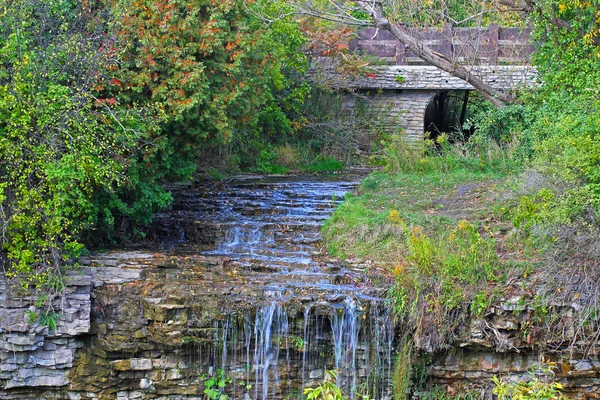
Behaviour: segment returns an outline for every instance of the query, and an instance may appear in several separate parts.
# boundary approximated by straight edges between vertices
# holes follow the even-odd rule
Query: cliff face
[[[391,365],[390,361],[393,332],[389,314],[375,302],[355,302],[344,295],[334,294],[321,297],[307,290],[302,297],[290,297],[285,301],[251,285],[242,286],[233,282],[231,265],[216,264],[204,258],[184,259],[180,257],[167,258],[145,253],[131,252],[106,255],[89,265],[84,275],[71,279],[66,301],[70,304],[58,321],[56,331],[51,331],[25,319],[26,300],[11,300],[3,311],[14,319],[5,327],[2,357],[2,386],[0,399],[108,399],[205,398],[206,382],[213,377],[219,380],[219,370],[223,370],[229,378],[222,378],[223,390],[234,399],[263,398],[275,399],[298,398],[304,387],[316,385],[322,381],[325,370],[337,368],[344,373],[339,382],[349,392],[362,383],[361,389],[375,394],[379,398],[388,398]],[[74,303],[86,296],[86,304]]]
[[[54,331],[28,321],[32,299],[8,299],[4,280],[2,288],[2,323],[0,363],[0,399],[96,399],[203,398],[204,382],[219,369],[227,370],[233,381],[225,385],[234,399],[262,398],[264,385],[268,387],[267,397],[281,399],[299,395],[302,389],[320,382],[325,368],[335,367],[334,330],[327,326],[335,314],[347,312],[341,303],[316,302],[310,295],[284,305],[259,306],[261,297],[249,300],[250,288],[231,288],[227,279],[209,287],[203,285],[206,270],[196,269],[197,279],[167,279],[182,272],[172,267],[178,261],[144,253],[123,253],[105,257],[101,267],[91,265],[84,274],[71,274],[62,313]],[[426,341],[416,343],[423,350],[417,362],[423,366],[430,384],[443,386],[451,396],[466,390],[491,398],[491,377],[495,375],[509,379],[528,377],[529,370],[543,360],[557,363],[556,379],[564,385],[564,394],[573,399],[600,399],[600,363],[592,327],[577,326],[576,310],[572,304],[554,305],[547,320],[556,336],[543,332],[535,311],[524,299],[515,296],[493,306],[482,319],[466,318],[449,349],[428,354]],[[385,350],[374,357],[372,349],[390,343],[391,338],[377,341],[373,336],[386,336],[385,330],[374,323],[361,327],[356,353],[355,377],[359,380],[369,377],[375,358],[385,359]],[[272,326],[280,335],[270,350],[278,350],[267,370],[261,369],[270,353],[264,351],[266,343],[254,326],[270,314]],[[386,375],[379,389],[379,399],[385,398],[390,369],[384,365],[378,372]],[[204,266],[226,278],[230,267],[221,265]],[[374,306],[360,314],[375,320],[383,314]],[[232,300],[243,292],[243,300]]]
[[[483,318],[468,317],[465,323],[460,326],[450,349],[422,355],[418,361],[426,365],[430,383],[444,387],[450,395],[468,391],[491,398],[492,379],[493,375],[510,380],[531,378],[530,372],[542,363],[555,363],[555,380],[564,386],[562,393],[572,399],[593,399],[600,398],[600,360],[598,350],[598,329],[592,326],[581,326],[578,321],[576,304],[556,304],[548,306],[549,313],[540,318],[535,308],[527,305],[529,299],[515,295],[491,307]]]
[[[66,277],[67,287],[64,298],[58,299],[53,304],[56,310],[62,310],[53,330],[32,322],[40,317],[35,312],[35,298],[16,298],[9,296],[6,279],[0,278],[0,398],[37,398],[43,394],[68,386],[70,373],[75,365],[76,353],[83,345],[82,338],[90,332],[91,290],[91,277],[87,275],[72,274]],[[54,315],[47,314],[43,318],[54,318]]]
[[[33,298],[20,298],[0,279],[0,399],[188,399],[213,398],[221,390],[234,399],[299,399],[304,388],[321,384],[326,370],[338,369],[338,384],[353,400],[367,392],[373,400],[390,399],[395,341],[403,332],[395,327],[384,293],[388,284],[373,264],[329,258],[320,248],[320,226],[355,183],[282,179],[274,181],[233,182],[178,192],[172,210],[158,216],[153,232],[158,241],[169,239],[146,251],[126,251],[104,254],[84,262],[84,268],[67,276],[65,296],[53,305],[60,314],[43,316],[52,329],[40,325]],[[458,327],[445,320],[448,346],[434,352],[436,342],[421,334],[413,338],[421,355],[412,363],[420,367],[422,381],[443,387],[451,394],[469,389],[484,398],[490,398],[492,375],[522,378],[542,356],[558,364],[558,378],[569,396],[576,399],[597,398],[600,388],[600,363],[595,343],[600,331],[596,325],[578,326],[577,303],[539,305],[524,281],[505,291],[514,294],[492,305],[482,318],[462,314]]]

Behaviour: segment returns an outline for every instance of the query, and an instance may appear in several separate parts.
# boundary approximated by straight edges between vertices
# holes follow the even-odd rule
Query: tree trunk
[[[380,29],[384,29],[388,31],[407,48],[413,52],[419,57],[428,63],[441,69],[465,81],[470,84],[493,104],[497,107],[501,107],[513,101],[513,98],[505,93],[491,87],[476,76],[472,75],[466,67],[452,63],[451,60],[423,45],[418,39],[403,31],[398,27],[392,24],[386,19],[380,16],[372,14],[371,15],[376,26]]]

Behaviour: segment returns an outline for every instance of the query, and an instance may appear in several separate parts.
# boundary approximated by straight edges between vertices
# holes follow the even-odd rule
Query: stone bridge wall
[[[372,73],[359,76],[352,76],[341,74],[333,69],[324,70],[322,74],[330,86],[339,89],[375,89],[428,90],[438,91],[449,90],[474,90],[473,86],[463,80],[433,66],[387,66],[374,68]],[[537,81],[537,73],[535,68],[531,66],[501,66],[480,66],[471,68],[472,74],[496,89],[505,90],[514,90],[533,87]]]
[[[367,109],[378,116],[372,134],[383,131],[391,133],[403,127],[408,140],[417,141],[424,139],[425,111],[429,103],[437,93],[449,90],[474,90],[473,86],[463,80],[432,66],[383,66],[375,68],[372,73],[358,76],[343,75],[333,68],[324,69],[319,72],[328,85],[345,93],[344,115],[351,113],[359,98],[367,101]],[[534,67],[528,66],[481,66],[472,68],[472,73],[494,88],[502,90],[515,90],[534,87],[537,82],[537,73]]]
[[[425,111],[429,103],[436,93],[435,91],[427,90],[412,90],[404,92],[400,92],[395,90],[385,90],[381,91],[375,91],[358,93],[354,92],[345,92],[342,110],[342,119],[347,115],[353,112],[359,102],[366,103],[369,112],[373,114],[374,125],[371,125],[372,133],[385,132],[391,133],[403,130],[407,140],[414,142],[419,141],[423,139],[423,125]]]

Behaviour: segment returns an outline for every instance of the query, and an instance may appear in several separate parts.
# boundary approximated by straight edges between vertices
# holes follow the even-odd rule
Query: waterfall
[[[231,399],[279,400],[303,393],[304,389],[322,383],[326,370],[337,370],[337,384],[351,400],[368,393],[377,400],[389,396],[393,339],[392,319],[377,288],[363,287],[345,278],[359,273],[344,269],[342,264],[334,260],[323,262],[318,259],[321,223],[354,186],[354,182],[283,180],[229,183],[201,199],[211,210],[198,213],[205,219],[213,218],[220,235],[212,248],[199,252],[214,265],[234,265],[220,270],[220,277],[230,289],[227,293],[233,305],[224,310],[213,339],[219,343],[199,345],[204,354],[197,357],[202,369],[217,365],[231,377],[232,382],[227,393]],[[227,256],[227,264],[219,260]],[[235,268],[234,276],[227,268]]]

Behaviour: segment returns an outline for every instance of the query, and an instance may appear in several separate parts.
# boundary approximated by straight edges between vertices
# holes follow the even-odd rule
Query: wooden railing
[[[494,23],[484,28],[418,28],[408,29],[409,32],[434,51],[443,54],[454,61],[461,62],[495,65],[502,64],[528,64],[533,50],[533,46],[530,41],[530,28],[501,28]],[[362,52],[377,57],[390,64],[405,65],[417,65],[425,63],[387,31],[370,28],[359,30],[358,37],[350,42],[350,50]]]

